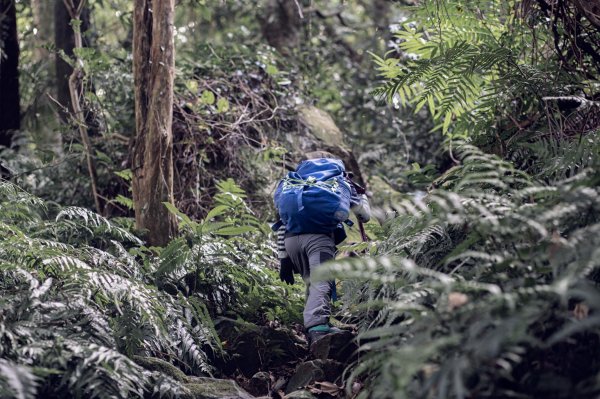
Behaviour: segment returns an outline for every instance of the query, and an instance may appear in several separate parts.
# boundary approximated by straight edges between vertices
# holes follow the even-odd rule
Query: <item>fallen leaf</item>
[[[325,381],[320,382],[315,382],[307,387],[310,392],[318,394],[324,393],[335,397],[341,392],[343,388],[333,383]]]
[[[574,309],[573,312],[575,318],[579,320],[581,320],[587,318],[589,313],[589,308],[585,303],[581,302],[576,304]]]

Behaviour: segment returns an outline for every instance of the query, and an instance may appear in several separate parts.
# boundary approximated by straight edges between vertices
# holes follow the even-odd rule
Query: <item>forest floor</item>
[[[345,397],[341,382],[344,371],[353,360],[357,349],[354,339],[355,333],[351,330],[352,326],[346,326],[342,333],[327,335],[317,342],[309,349],[302,325],[296,324],[289,326],[267,325],[261,326],[242,324],[233,320],[227,319],[217,322],[217,328],[222,338],[227,355],[225,363],[219,366],[223,373],[223,377],[233,379],[245,390],[254,396],[286,399],[303,398],[340,398]]]

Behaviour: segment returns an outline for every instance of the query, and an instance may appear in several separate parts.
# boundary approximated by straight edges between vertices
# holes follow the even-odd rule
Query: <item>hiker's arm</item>
[[[361,222],[365,223],[369,221],[371,217],[370,205],[366,194],[358,194],[355,189],[351,184],[351,196],[350,201],[351,205],[351,209],[356,216]]]
[[[360,221],[365,223],[369,221],[371,217],[370,205],[367,196],[364,194],[360,194],[358,201],[350,208]]]
[[[286,232],[285,225],[282,225],[277,231],[277,240],[278,258],[281,259],[288,258],[288,254],[285,248],[285,234]]]
[[[285,225],[282,225],[277,231],[277,242],[278,256],[280,263],[280,280],[289,284],[294,284],[295,280],[293,274],[293,264],[285,248],[285,234],[286,232]]]

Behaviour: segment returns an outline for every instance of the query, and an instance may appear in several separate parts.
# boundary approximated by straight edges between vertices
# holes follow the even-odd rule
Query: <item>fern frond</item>
[[[35,399],[37,396],[38,379],[30,368],[10,361],[5,359],[0,359],[0,392],[3,398],[28,399]]]
[[[71,227],[75,227],[79,226],[93,229],[98,234],[107,234],[123,241],[128,241],[135,244],[141,245],[142,241],[137,237],[126,230],[115,225],[111,224],[109,220],[98,214],[87,209],[78,207],[66,207],[60,211],[56,217],[56,221],[67,220],[77,222]],[[81,220],[84,224],[79,224]]]

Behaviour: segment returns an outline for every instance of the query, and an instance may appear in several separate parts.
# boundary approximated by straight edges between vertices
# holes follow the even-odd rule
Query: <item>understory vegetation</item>
[[[172,197],[161,207],[178,225],[166,245],[152,245],[135,217],[132,187],[137,171],[131,152],[136,143],[131,42],[133,5],[124,0],[87,2],[81,20],[86,46],[70,54],[39,39],[39,1],[16,1],[20,34],[21,127],[9,130],[12,142],[0,151],[0,398],[194,398],[204,378],[232,379],[255,396],[279,398],[593,398],[600,395],[600,58],[599,1],[464,1],[300,1],[222,2],[180,1],[176,8],[174,95],[172,107]],[[371,196],[373,220],[366,225],[369,242],[360,242],[354,227],[337,260],[320,269],[313,279],[337,279],[340,293],[332,323],[356,333],[357,354],[341,365],[342,375],[325,382],[327,372],[298,387],[298,397],[284,387],[309,359],[301,325],[305,286],[279,281],[276,245],[268,223],[275,219],[271,198],[277,180],[310,150],[325,149],[342,158]],[[82,67],[80,86],[84,119],[50,89],[57,79],[40,50]],[[79,133],[85,125],[92,151]]]
[[[193,222],[174,208],[182,218],[181,228],[187,232],[163,249],[145,247],[140,239],[127,230],[127,221],[109,220],[84,208],[63,207],[40,200],[5,180],[0,186],[0,263],[2,267],[1,338],[3,397],[56,397],[68,392],[74,397],[132,397],[139,396],[178,397],[186,392],[185,386],[164,373],[146,370],[135,362],[143,364],[143,358],[157,358],[173,364],[189,375],[213,375],[216,359],[225,357],[224,349],[213,324],[220,317],[238,317],[248,322],[261,322],[262,317],[292,323],[300,305],[298,293],[282,286],[264,266],[273,256],[273,249],[260,232],[260,225],[243,203],[243,192],[231,182],[224,182],[216,198],[217,204],[203,223]],[[254,235],[243,238],[238,235],[243,232]],[[234,222],[247,224],[233,227]]]

